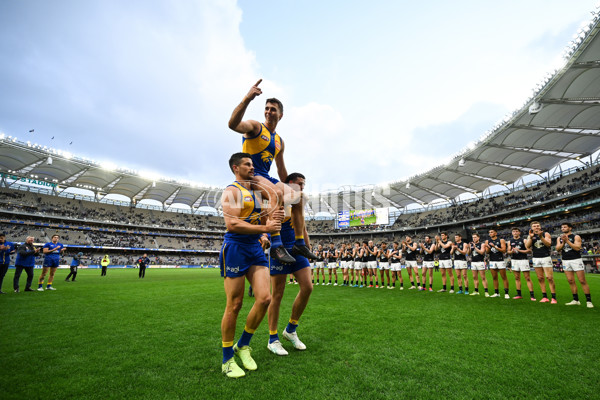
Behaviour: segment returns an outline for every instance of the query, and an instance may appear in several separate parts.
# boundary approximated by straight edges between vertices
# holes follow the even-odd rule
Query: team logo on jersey
[[[248,195],[249,196],[245,196],[244,199],[245,202],[250,202],[252,201],[252,197]]]
[[[271,163],[273,159],[273,155],[269,152],[265,150],[262,152],[261,153],[261,160],[266,163]]]
[[[264,141],[269,141],[268,137],[265,135],[261,135],[261,139],[266,140]]]

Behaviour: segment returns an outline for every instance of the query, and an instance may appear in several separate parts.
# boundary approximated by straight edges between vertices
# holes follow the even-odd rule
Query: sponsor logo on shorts
[[[233,267],[227,266],[226,269],[226,271],[233,273],[239,273],[240,271],[240,267]]]
[[[281,266],[277,266],[279,265],[273,266],[273,265],[270,267],[274,270],[279,271],[283,271],[283,268],[285,267]]]

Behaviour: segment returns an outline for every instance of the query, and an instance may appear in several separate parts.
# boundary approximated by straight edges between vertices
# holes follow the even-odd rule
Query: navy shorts
[[[299,255],[295,255],[296,262],[289,264],[282,264],[275,260],[271,258],[270,271],[270,275],[291,274],[302,269],[310,266],[308,259],[304,257]],[[289,248],[286,247],[289,253],[291,251],[291,247]]]
[[[280,182],[280,181],[274,178],[273,178],[267,174],[256,173],[256,175],[260,176],[268,180],[275,185]]]
[[[258,242],[250,244],[233,242],[225,242],[222,247],[219,256],[220,271],[222,277],[238,277],[245,276],[249,268],[254,265],[268,267],[268,262],[260,243]]]
[[[60,265],[59,264],[60,259],[52,258],[45,258],[43,263],[43,267],[47,267],[56,268]]]

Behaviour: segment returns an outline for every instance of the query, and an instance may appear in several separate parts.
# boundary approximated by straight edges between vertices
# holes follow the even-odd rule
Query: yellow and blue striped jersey
[[[272,162],[281,149],[281,139],[276,132],[270,132],[264,124],[261,124],[261,132],[252,138],[243,138],[243,149],[242,151],[251,155],[256,174],[262,176],[268,176]]]
[[[235,187],[240,190],[241,194],[239,203],[234,205],[241,208],[241,210],[239,218],[246,222],[255,225],[260,225],[260,214],[261,210],[260,205],[256,199],[253,192],[247,189],[237,181],[236,181],[227,187]],[[253,243],[259,240],[261,234],[241,234],[228,231],[224,236],[225,242]]]

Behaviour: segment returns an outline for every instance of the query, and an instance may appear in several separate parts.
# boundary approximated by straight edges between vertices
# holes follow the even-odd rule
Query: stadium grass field
[[[218,269],[149,269],[144,280],[137,279],[137,270],[109,269],[107,277],[100,277],[100,270],[80,270],[76,283],[63,282],[68,270],[57,271],[56,292],[10,293],[0,296],[0,397],[4,399],[41,398],[80,399],[264,399],[325,399],[465,398],[498,399],[599,398],[598,369],[600,362],[600,343],[597,336],[600,323],[600,275],[587,275],[597,309],[564,306],[571,298],[564,274],[556,274],[559,305],[518,300],[401,290],[317,286],[297,331],[309,349],[303,352],[294,351],[289,342],[282,341],[291,355],[279,358],[267,350],[268,331],[265,319],[251,342],[259,369],[238,380],[229,380],[220,373],[221,353],[220,323],[225,301]],[[285,327],[298,285],[286,285],[279,331]],[[236,335],[237,341],[253,299],[246,297]],[[14,270],[9,270],[4,285],[8,290]],[[439,274],[435,275],[434,289],[441,286]],[[515,289],[511,278],[511,296]]]

